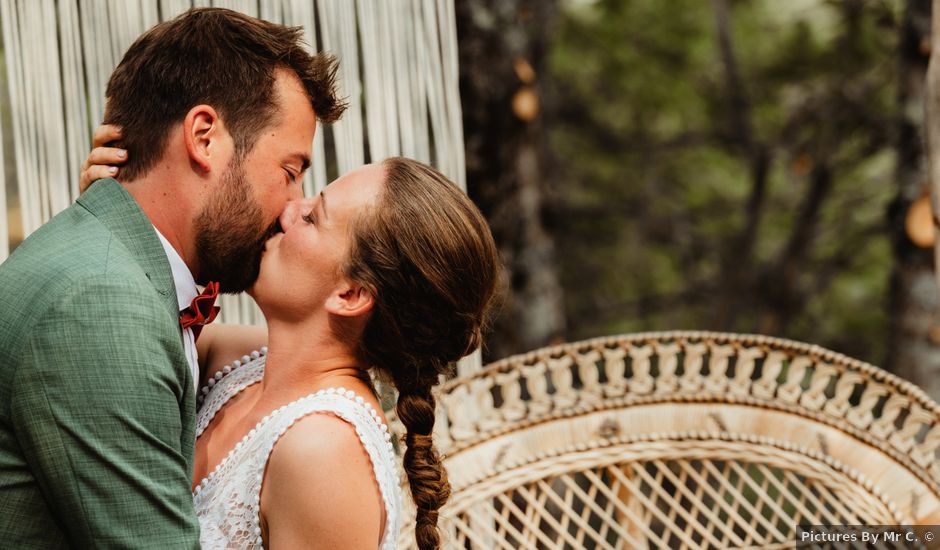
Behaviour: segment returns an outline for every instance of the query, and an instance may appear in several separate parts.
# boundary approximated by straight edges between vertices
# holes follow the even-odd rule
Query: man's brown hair
[[[109,79],[106,94],[108,101],[104,122],[121,126],[124,137],[120,145],[129,151],[128,160],[121,168],[122,180],[131,181],[145,174],[163,155],[170,129],[182,121],[189,110],[200,103],[210,105],[218,111],[234,141],[237,158],[242,158],[251,150],[262,130],[272,123],[278,109],[274,95],[275,69],[282,67],[295,73],[303,84],[317,118],[325,124],[338,120],[347,105],[336,96],[335,81],[337,63],[334,56],[308,53],[303,47],[301,28],[275,24],[226,9],[201,8],[190,10],[172,20],[156,25],[138,38],[131,46]]]

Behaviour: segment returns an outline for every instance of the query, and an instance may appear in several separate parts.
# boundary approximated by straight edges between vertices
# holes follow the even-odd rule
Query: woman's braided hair
[[[468,197],[437,170],[414,160],[396,157],[384,161],[385,185],[376,205],[357,219],[344,275],[368,287],[375,295],[375,306],[365,329],[359,351],[364,362],[394,384],[399,393],[396,411],[406,429],[404,466],[417,510],[415,533],[419,549],[439,549],[441,537],[437,528],[438,509],[449,499],[450,491],[447,475],[431,439],[435,418],[435,401],[430,388],[440,383],[441,375],[451,371],[455,362],[481,345],[483,328],[497,293],[499,274],[498,253],[485,219]]]

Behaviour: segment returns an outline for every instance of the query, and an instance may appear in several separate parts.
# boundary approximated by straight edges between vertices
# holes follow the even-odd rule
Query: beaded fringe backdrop
[[[431,164],[465,188],[464,153],[458,87],[456,29],[452,0],[0,0],[0,16],[4,65],[0,67],[2,109],[0,151],[5,167],[0,173],[0,262],[6,258],[13,246],[78,197],[78,168],[90,149],[90,133],[102,121],[105,85],[111,72],[133,40],[145,30],[192,7],[212,6],[229,8],[279,23],[303,27],[309,46],[338,55],[340,62],[340,87],[350,106],[340,123],[317,130],[313,166],[304,182],[307,193],[316,191],[334,177],[364,163],[402,154]],[[244,295],[222,298],[222,321],[255,324],[262,320],[255,304]],[[460,372],[478,369],[479,355],[463,360]]]

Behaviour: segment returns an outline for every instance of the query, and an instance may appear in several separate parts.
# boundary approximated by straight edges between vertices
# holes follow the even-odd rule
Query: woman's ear
[[[227,158],[222,160],[224,143],[230,140],[228,134],[217,112],[209,105],[202,104],[193,107],[187,113],[183,122],[184,141],[190,161],[194,168],[205,174],[211,172],[214,166],[218,166],[221,161],[228,162]]]
[[[342,282],[327,299],[325,307],[329,313],[346,317],[356,317],[365,315],[372,311],[374,303],[374,298],[372,292],[364,286],[353,281],[343,280]]]

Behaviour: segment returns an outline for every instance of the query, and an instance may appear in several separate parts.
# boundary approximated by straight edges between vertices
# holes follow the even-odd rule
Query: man
[[[11,548],[112,547],[197,548],[198,528],[190,493],[194,438],[195,386],[198,376],[194,347],[198,327],[181,328],[180,314],[197,295],[196,283],[219,282],[222,292],[239,292],[255,279],[264,240],[276,230],[276,219],[289,199],[301,197],[301,178],[309,164],[316,119],[331,123],[345,108],[334,93],[335,61],[327,56],[307,54],[300,44],[300,32],[225,10],[200,8],[152,28],[133,44],[108,81],[106,121],[123,127],[128,158],[118,180],[99,180],[74,204],[30,236],[0,268],[0,543]]]

